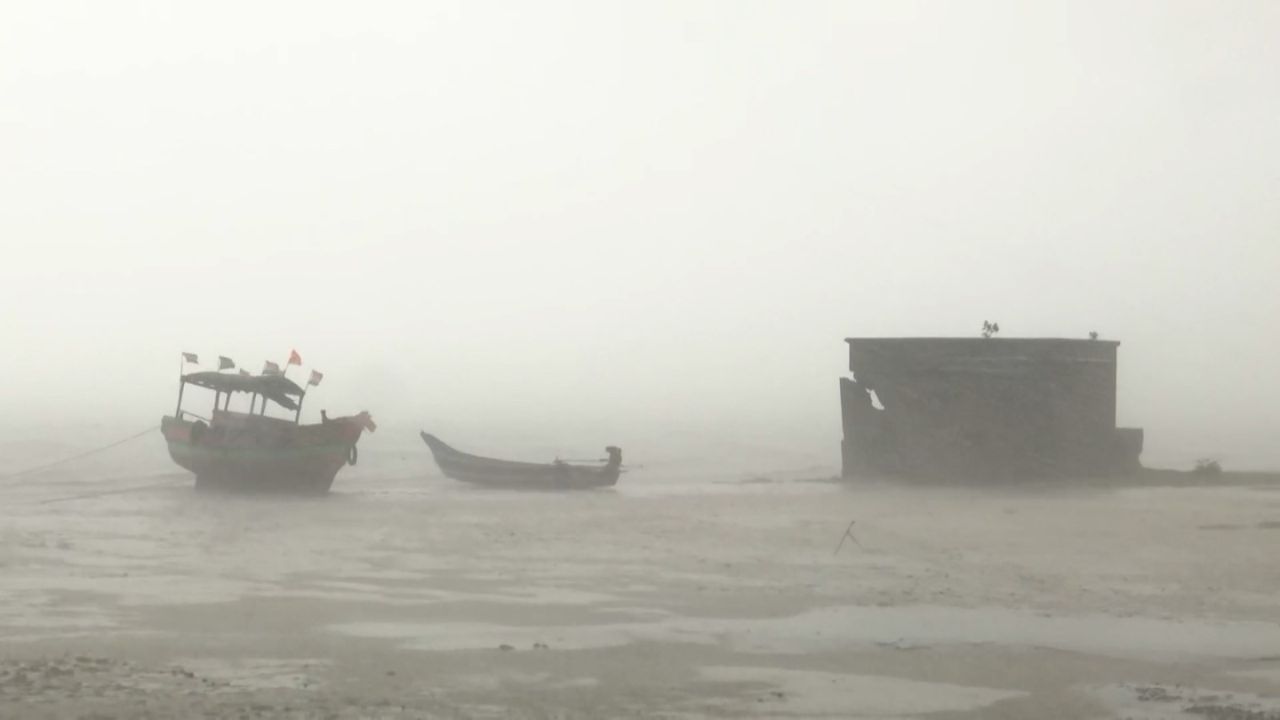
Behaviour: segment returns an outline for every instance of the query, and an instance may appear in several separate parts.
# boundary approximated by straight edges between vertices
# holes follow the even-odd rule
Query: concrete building
[[[844,476],[865,474],[931,477],[1024,477],[1101,475],[1137,471],[1143,440],[1142,430],[1116,428],[1117,342],[1095,340],[969,338],[848,338],[851,378],[840,379],[844,439],[842,446]]]

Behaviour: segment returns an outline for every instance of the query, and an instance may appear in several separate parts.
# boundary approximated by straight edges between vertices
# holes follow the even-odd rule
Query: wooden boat
[[[328,492],[338,471],[346,464],[355,464],[357,457],[356,445],[364,430],[374,431],[376,427],[368,413],[331,419],[321,410],[322,423],[301,425],[301,403],[306,391],[282,375],[247,376],[214,372],[200,372],[182,375],[176,414],[162,418],[161,428],[173,461],[196,475],[196,490],[320,494]],[[183,391],[188,384],[215,391],[214,407],[208,419],[182,409]],[[249,413],[228,410],[232,394],[243,393],[252,395]],[[269,401],[296,413],[293,420],[270,417],[265,414]],[[255,412],[260,398],[262,408]]]
[[[456,450],[434,436],[422,431],[421,436],[432,452],[437,464],[446,477],[483,486],[514,489],[537,489],[541,490],[584,489],[615,485],[621,472],[621,449],[611,446],[605,449],[609,458],[600,466],[577,465],[559,461],[543,464],[492,459],[469,454]]]

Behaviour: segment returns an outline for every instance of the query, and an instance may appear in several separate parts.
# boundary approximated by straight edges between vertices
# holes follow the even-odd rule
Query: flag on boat
[[[198,364],[199,362],[197,354],[184,352],[183,351],[182,355],[184,362],[187,363]]]
[[[318,386],[323,378],[323,374],[317,371],[313,370],[310,375],[307,385],[310,386]]]
[[[234,361],[227,357],[223,356],[219,356],[219,371],[227,369],[232,369],[236,367]]]
[[[302,365],[302,359],[296,350],[291,350],[290,356],[287,362],[288,365]]]
[[[262,373],[264,375],[277,375],[281,374],[281,370],[278,364],[271,361],[266,361]]]
[[[246,377],[251,377],[251,373],[247,370],[242,368],[240,369],[239,370],[239,375]]]

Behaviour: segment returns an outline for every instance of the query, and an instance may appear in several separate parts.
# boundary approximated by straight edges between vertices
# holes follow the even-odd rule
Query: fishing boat
[[[573,464],[559,460],[544,464],[493,459],[469,454],[456,450],[431,434],[421,431],[421,437],[431,450],[438,466],[446,477],[478,485],[497,488],[550,490],[585,489],[615,485],[621,472],[622,455],[620,448],[612,446],[605,449],[608,455],[601,465],[589,465]]]
[[[175,415],[162,417],[161,429],[172,460],[195,475],[196,490],[222,490],[244,492],[327,494],[339,470],[345,465],[357,463],[356,445],[363,432],[377,429],[368,412],[330,419],[322,409],[320,424],[300,424],[305,389],[281,374],[248,375],[206,371],[181,375]],[[183,394],[188,385],[214,391],[213,409],[207,418],[183,409]],[[239,394],[251,397],[249,412],[234,412],[229,409],[232,396]],[[270,403],[295,413],[291,420],[266,415]],[[308,387],[318,383],[319,373],[313,373]]]

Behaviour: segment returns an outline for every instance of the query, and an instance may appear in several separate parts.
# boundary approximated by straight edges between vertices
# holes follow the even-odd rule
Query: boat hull
[[[318,425],[299,425],[271,418],[234,413],[216,413],[210,425],[167,417],[162,420],[162,429],[172,460],[196,476],[195,488],[200,491],[305,494],[327,494],[340,468],[355,458],[355,446],[363,429],[357,425],[335,422]]]
[[[448,478],[477,485],[494,488],[529,490],[582,490],[616,485],[621,471],[619,454],[617,462],[613,461],[601,467],[589,467],[560,463],[540,464],[500,460],[471,455],[454,449],[428,433],[422,432],[421,437],[430,449],[441,472]]]

